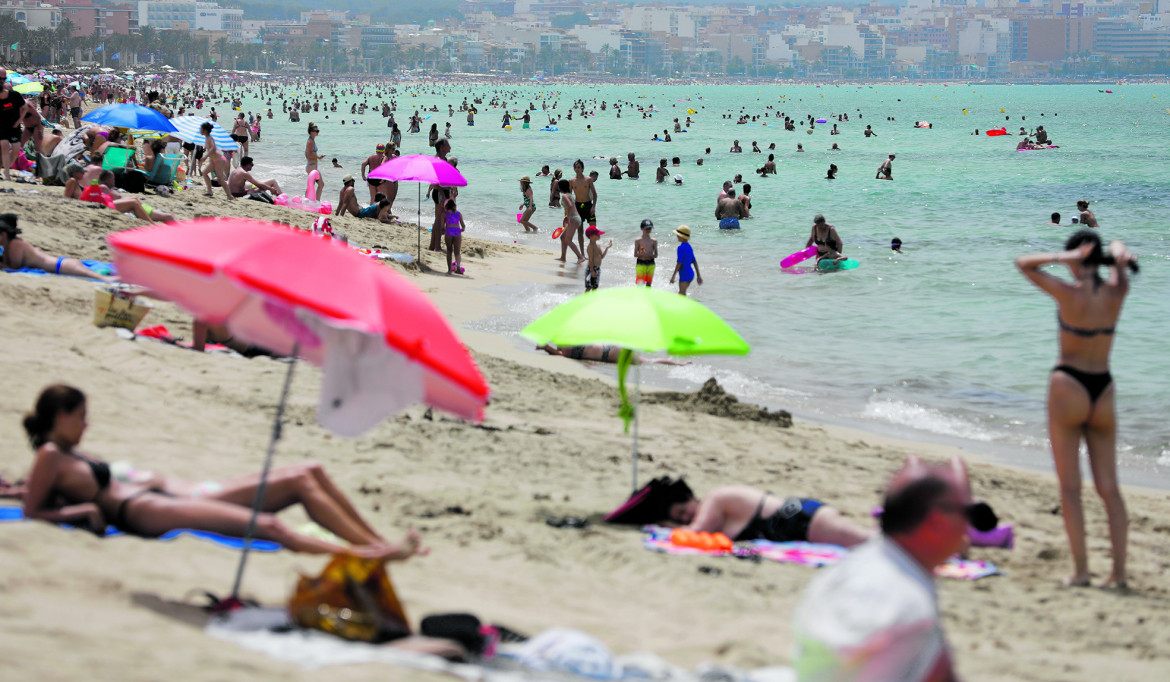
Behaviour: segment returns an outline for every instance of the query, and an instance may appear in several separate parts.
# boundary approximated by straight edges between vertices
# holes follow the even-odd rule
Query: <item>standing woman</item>
[[[1113,567],[1104,585],[1126,586],[1127,513],[1117,479],[1116,449],[1115,392],[1109,369],[1109,358],[1116,324],[1129,287],[1125,267],[1137,271],[1137,260],[1120,241],[1111,242],[1108,255],[1103,254],[1100,238],[1093,230],[1080,230],[1069,237],[1064,253],[1042,253],[1020,256],[1015,263],[1024,275],[1058,302],[1059,362],[1049,377],[1048,412],[1049,433],[1060,489],[1061,507],[1075,569],[1067,581],[1069,585],[1084,586],[1090,584],[1081,496],[1082,483],[1079,462],[1079,449],[1082,438],[1086,444],[1095,487],[1105,505],[1112,549]],[[1075,280],[1070,283],[1039,270],[1046,263],[1065,263]],[[1111,267],[1108,280],[1101,280],[1098,270],[1103,264]]]
[[[308,139],[305,147],[306,169],[306,173],[309,174],[318,169],[318,161],[326,157],[318,153],[318,148],[316,142],[317,135],[319,134],[319,129],[312,121],[308,125]],[[318,172],[318,177],[316,181],[316,195],[319,200],[323,195],[324,183]]]
[[[531,186],[531,179],[527,176],[523,176],[520,180],[520,185],[522,193],[522,204],[520,208],[523,212],[520,219],[520,223],[524,227],[526,232],[538,232],[539,228],[530,222],[530,220],[535,211],[535,207],[533,197],[533,192]]]
[[[436,143],[439,138],[439,132],[437,128],[437,123],[432,124],[428,137],[428,143],[430,147],[435,147]]]
[[[228,181],[230,174],[230,166],[219,151],[212,136],[213,125],[209,122],[204,122],[201,127],[201,131],[204,135],[204,154],[205,162],[202,174],[207,190],[204,195],[209,197],[213,196],[213,187],[211,183],[211,175],[214,170],[217,180],[229,199],[235,199],[228,188]]]

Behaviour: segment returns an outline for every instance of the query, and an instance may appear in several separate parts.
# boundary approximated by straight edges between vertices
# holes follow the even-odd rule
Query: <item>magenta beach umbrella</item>
[[[466,178],[451,164],[435,156],[421,155],[405,155],[388,160],[368,174],[369,178],[391,181],[411,181],[420,183],[418,193],[418,258],[421,264],[421,183],[425,183],[448,187],[462,187],[468,184]]]

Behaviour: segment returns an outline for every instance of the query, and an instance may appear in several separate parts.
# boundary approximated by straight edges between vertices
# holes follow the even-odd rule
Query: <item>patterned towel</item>
[[[841,546],[806,542],[787,542],[779,543],[763,540],[737,542],[732,550],[706,550],[675,545],[670,540],[671,528],[650,525],[643,528],[645,549],[668,554],[685,555],[734,556],[742,558],[755,557],[785,563],[794,563],[807,566],[819,567],[838,563],[848,555],[849,550]],[[953,557],[935,569],[935,576],[969,580],[973,580],[1001,573],[992,562],[970,560]]]
[[[231,549],[243,549],[243,539],[226,536],[211,532],[187,529],[177,529],[153,539],[164,541],[169,541],[181,536],[188,536],[213,543]],[[0,511],[0,522],[13,522],[25,520],[22,509],[14,506],[1,506]],[[274,552],[281,550],[281,546],[275,542],[254,539],[251,543],[251,551]],[[106,530],[104,538],[123,536],[127,534],[111,526]],[[63,524],[63,528],[72,529]]]

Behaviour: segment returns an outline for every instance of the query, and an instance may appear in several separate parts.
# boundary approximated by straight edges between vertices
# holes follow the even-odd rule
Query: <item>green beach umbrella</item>
[[[633,452],[633,488],[637,490],[637,394],[631,407],[624,379],[633,360],[633,351],[652,352],[663,351],[676,356],[713,355],[747,355],[751,347],[716,314],[703,305],[685,296],[645,287],[617,287],[580,295],[558,306],[523,329],[521,336],[539,345],[551,344],[560,347],[600,344],[622,347],[618,362],[618,386],[622,401],[619,411],[628,433],[630,421],[634,419]]]
[[[28,94],[40,94],[44,89],[42,84],[37,82],[28,82],[13,87],[13,90],[21,94],[27,95]]]

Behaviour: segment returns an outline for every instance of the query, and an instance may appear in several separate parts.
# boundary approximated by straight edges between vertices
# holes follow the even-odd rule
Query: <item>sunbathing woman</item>
[[[104,276],[88,268],[77,259],[61,257],[55,258],[44,253],[18,236],[23,232],[17,226],[17,214],[0,214],[0,248],[3,252],[0,256],[0,265],[5,269],[19,270],[25,268],[40,269],[47,273],[87,278],[105,282],[117,282],[116,278]]]
[[[221,486],[202,485],[168,477],[154,476],[129,482],[115,480],[109,465],[76,450],[87,427],[86,397],[74,387],[53,384],[42,391],[33,412],[25,417],[24,426],[36,451],[36,459],[27,478],[24,506],[25,517],[53,522],[81,525],[101,534],[109,523],[128,533],[151,538],[179,528],[209,531],[236,537],[244,536],[260,477],[252,475],[225,481]],[[319,554],[344,552],[381,560],[402,560],[427,553],[413,529],[397,544],[384,540],[364,520],[317,463],[305,463],[273,469],[270,473],[262,512],[256,519],[255,537],[278,542],[293,551]],[[313,521],[354,545],[348,548],[291,531],[273,514],[299,502]]]
[[[617,363],[621,351],[621,347],[610,345],[594,345],[557,347],[547,344],[535,348],[539,350],[543,350],[550,355],[558,355],[572,359],[598,362]],[[646,358],[635,355],[632,364],[658,364],[680,366],[693,364],[689,361],[680,362],[662,358]]]
[[[1060,352],[1057,366],[1050,372],[1048,394],[1048,420],[1049,434],[1060,490],[1062,512],[1075,568],[1067,583],[1084,587],[1090,583],[1081,495],[1082,486],[1079,458],[1080,443],[1084,440],[1096,490],[1105,504],[1114,564],[1105,585],[1126,586],[1127,511],[1118,485],[1116,451],[1115,390],[1109,370],[1109,359],[1116,325],[1129,287],[1125,267],[1136,270],[1136,259],[1119,240],[1110,243],[1108,256],[1103,253],[1100,238],[1093,229],[1081,229],[1069,238],[1062,253],[1039,253],[1020,256],[1015,263],[1025,276],[1056,300]],[[1065,263],[1076,280],[1070,283],[1039,270],[1046,263]],[[1104,264],[1110,267],[1109,280],[1101,280],[1098,269]]]

